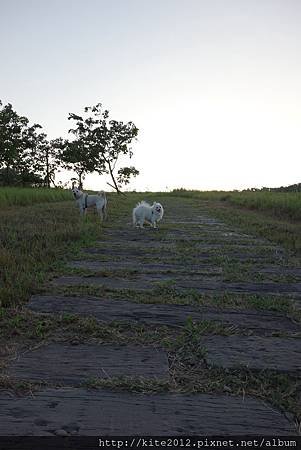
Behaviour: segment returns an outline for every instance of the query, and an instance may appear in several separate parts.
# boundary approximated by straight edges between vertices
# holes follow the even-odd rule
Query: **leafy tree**
[[[50,185],[56,186],[55,180],[55,176],[59,169],[60,165],[60,161],[58,153],[58,149],[56,146],[56,140],[50,141],[47,140],[47,135],[44,133],[40,133],[36,138],[36,144],[34,157],[33,162],[33,167],[35,171],[40,175],[41,179],[41,184],[49,188],[52,186]]]
[[[2,170],[4,184],[11,184],[11,181],[18,172],[17,167],[19,166],[27,146],[26,146],[28,126],[28,120],[26,117],[20,116],[14,111],[11,104],[6,104],[0,111],[0,167]],[[2,106],[2,102],[0,102],[0,106]]]
[[[96,161],[87,142],[87,138],[79,133],[78,137],[73,140],[68,140],[60,138],[52,142],[54,147],[60,152],[58,156],[61,163],[62,167],[68,170],[72,170],[76,173],[79,186],[82,187],[86,174],[93,172],[96,164]],[[73,130],[69,130],[70,133],[75,131]]]
[[[65,163],[69,160],[77,174],[81,177],[86,173],[95,171],[100,174],[109,173],[113,183],[112,187],[119,193],[122,185],[129,183],[131,176],[137,176],[140,172],[133,167],[128,167],[118,168],[118,164],[121,156],[127,156],[131,158],[133,154],[130,145],[133,140],[136,140],[138,133],[138,128],[131,122],[126,123],[119,121],[109,119],[109,111],[103,109],[101,103],[91,107],[84,108],[84,117],[70,113],[68,119],[76,122],[75,128],[69,130],[76,138],[72,141],[68,141],[62,154],[62,159]]]
[[[119,185],[125,184],[123,185],[129,184],[130,180],[130,179],[133,175],[135,178],[138,174],[139,176],[139,172],[135,167],[131,166],[132,167],[124,167],[118,170],[118,174],[117,181]]]
[[[50,187],[50,183],[54,181],[54,173],[57,166],[54,162],[54,150],[50,145],[46,138],[46,134],[40,132],[41,127],[38,123],[29,127],[29,121],[26,117],[18,115],[13,109],[12,104],[6,104],[0,111],[0,183],[4,185],[20,184],[25,185],[45,185]],[[0,107],[2,105],[0,100]]]

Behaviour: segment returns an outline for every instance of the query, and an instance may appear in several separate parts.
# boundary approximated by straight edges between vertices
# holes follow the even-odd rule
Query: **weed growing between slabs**
[[[162,348],[168,353],[170,372],[170,381],[158,381],[124,377],[118,378],[89,380],[85,385],[96,389],[100,387],[135,392],[186,392],[227,393],[233,395],[253,395],[271,403],[282,410],[290,411],[300,421],[301,415],[299,400],[301,388],[299,378],[293,374],[285,374],[270,370],[259,371],[243,369],[232,370],[209,367],[206,363],[206,349],[202,344],[202,336],[250,335],[251,331],[240,327],[228,326],[212,321],[193,322],[190,318],[184,326],[175,328],[159,326],[133,325],[126,323],[100,323],[92,317],[81,317],[69,314],[57,315],[35,314],[20,306],[31,294],[40,290],[43,283],[45,292],[52,291],[45,281],[67,270],[65,265],[70,259],[80,257],[83,247],[94,246],[96,241],[103,238],[103,229],[113,230],[131,227],[131,209],[139,200],[160,201],[169,205],[170,210],[182,200],[174,194],[129,194],[125,197],[109,196],[109,221],[102,226],[94,215],[90,214],[84,221],[80,219],[76,206],[72,201],[68,202],[38,205],[28,207],[6,208],[5,214],[1,210],[1,232],[5,237],[1,248],[0,259],[5,262],[7,268],[1,275],[5,283],[1,291],[2,308],[0,308],[0,344],[4,351],[4,364],[20,350],[29,350],[37,345],[54,342],[75,343],[101,343],[136,344]],[[94,286],[60,287],[55,291],[68,295],[94,295],[112,300],[123,299],[139,303],[186,304],[210,306],[277,311],[285,315],[293,312],[289,298],[253,295],[201,295],[194,291],[178,292],[171,283],[162,283],[150,293],[127,290],[106,289]],[[222,202],[215,212],[213,203],[208,202],[205,210],[215,218],[219,213],[234,226],[244,226],[250,231],[247,215],[251,213],[255,224],[252,232],[257,233],[256,222],[257,212],[249,211],[243,220],[244,210],[240,216],[231,215],[232,207]],[[249,260],[242,272],[239,265],[228,266],[228,262],[217,253],[212,252],[211,262],[215,264],[222,263],[223,272],[230,279],[250,276],[252,264]],[[42,380],[38,383],[15,381],[3,376],[0,379],[0,388],[23,393],[35,391],[46,385]],[[165,224],[164,219],[156,235],[160,239],[164,233],[174,229],[172,221]],[[193,210],[193,215],[200,205],[199,199],[187,199],[184,206]],[[107,271],[108,276],[120,275],[129,278],[136,275],[134,271]],[[187,258],[197,263],[197,259],[192,256],[193,245],[189,245]],[[185,242],[179,245],[176,257],[181,260]],[[93,276],[94,272],[73,270],[77,273]],[[103,260],[110,261],[110,256],[101,256]],[[263,229],[268,230],[268,225]]]

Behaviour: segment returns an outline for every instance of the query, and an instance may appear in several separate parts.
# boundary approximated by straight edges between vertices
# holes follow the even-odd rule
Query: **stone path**
[[[32,312],[56,317],[64,314],[75,315],[84,318],[91,317],[104,326],[123,326],[142,325],[151,333],[153,328],[159,332],[164,325],[171,332],[180,334],[190,319],[198,323],[206,322],[232,327],[232,335],[206,335],[197,337],[201,355],[195,354],[198,370],[214,367],[225,369],[272,370],[277,373],[300,374],[301,325],[280,312],[228,307],[218,308],[214,299],[215,294],[242,295],[257,295],[259,299],[267,296],[275,302],[283,295],[294,304],[301,301],[301,268],[292,266],[286,267],[286,252],[270,242],[240,233],[208,215],[201,205],[193,205],[184,199],[176,201],[168,196],[163,203],[167,212],[159,231],[148,228],[144,230],[132,229],[130,222],[130,212],[105,226],[102,238],[95,247],[83,249],[82,259],[70,262],[70,268],[85,271],[84,275],[78,273],[57,278],[49,284],[50,292],[33,296],[28,305]],[[200,391],[193,385],[186,389],[194,393],[173,392],[171,375],[173,370],[169,354],[164,344],[148,345],[89,342],[74,345],[60,341],[45,343],[41,346],[15,355],[3,372],[14,380],[36,382],[47,382],[48,386],[29,396],[20,398],[0,392],[0,435],[139,435],[297,435],[294,422],[288,415],[259,398],[249,396],[220,394],[222,387],[208,394]],[[105,389],[89,390],[82,385],[94,379],[110,381],[114,387],[114,379],[120,379],[132,386],[140,380],[146,386],[143,394]],[[189,304],[191,292],[212,296],[211,307],[199,306],[194,296]],[[164,383],[170,387],[164,394],[147,391],[149,383]],[[103,294],[83,295],[83,288],[92,289],[101,287]],[[181,296],[174,305],[174,292],[187,296],[181,301]]]
[[[265,337],[251,336],[215,336],[201,340],[201,345],[205,347],[207,351],[206,361],[210,364],[226,368],[230,368],[247,367],[251,369],[271,369],[279,371],[288,372],[297,371],[300,375],[301,369],[301,348],[300,341],[292,338]]]
[[[194,307],[189,305],[147,304],[141,304],[128,301],[112,300],[101,299],[87,296],[75,297],[51,295],[38,295],[31,298],[29,305],[30,309],[36,312],[50,313],[55,314],[61,313],[78,314],[89,317],[92,316],[101,322],[109,323],[113,321],[131,323],[137,323],[155,325],[164,325],[177,327],[184,326],[188,318],[199,321],[206,320],[210,320],[227,324],[246,327],[252,330],[265,330],[283,332],[296,332],[300,331],[300,326],[291,321],[290,319],[280,314],[253,310],[237,310],[200,307]]]
[[[42,381],[49,381],[55,383],[61,383],[65,385],[77,385],[95,378],[105,378],[127,376],[168,379],[168,363],[166,355],[162,350],[131,346],[101,345],[95,345],[88,344],[82,345],[56,344],[58,343],[39,347],[38,349],[30,351],[20,355],[10,366],[8,373],[11,377],[25,380]]]
[[[235,424],[235,435],[264,435],[275,436],[294,435],[295,431],[293,426],[278,412],[261,401],[247,397],[236,397],[221,395],[204,394],[190,395],[172,393],[143,395],[126,393],[116,393],[103,390],[92,392],[82,389],[48,389],[28,398],[19,398],[15,399],[8,395],[1,395],[0,400],[0,435],[36,435],[127,436],[150,436],[197,435],[214,436],[218,429],[220,435],[233,435],[233,428]]]
[[[121,278],[117,276],[113,278],[105,276],[84,277],[78,276],[63,276],[55,280],[53,284],[57,286],[61,285],[66,286],[86,285],[103,286],[110,288],[119,289],[148,290],[152,290],[160,283],[171,282],[173,287],[183,290],[188,289],[192,289],[200,293],[209,292],[255,293],[278,295],[291,294],[296,298],[301,299],[301,283],[259,282],[245,283],[242,282],[232,283],[212,280],[207,276],[200,277],[192,273],[187,280],[187,275],[184,276],[172,274],[166,275],[140,274],[132,277],[132,279]]]

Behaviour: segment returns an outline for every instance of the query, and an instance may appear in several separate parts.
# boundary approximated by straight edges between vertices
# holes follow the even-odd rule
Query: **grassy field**
[[[57,275],[68,274],[89,275],[79,269],[68,268],[66,264],[69,260],[85,258],[80,250],[86,246],[109,246],[110,242],[98,243],[104,232],[120,226],[120,218],[125,229],[130,227],[131,209],[139,200],[160,201],[166,206],[166,215],[180,209],[184,218],[193,219],[193,214],[204,214],[230,224],[234,230],[243,230],[256,236],[261,235],[294,251],[292,255],[294,265],[300,267],[299,256],[295,254],[300,247],[301,223],[283,210],[280,220],[270,207],[262,210],[230,201],[227,193],[209,193],[179,191],[170,193],[129,193],[123,196],[108,193],[109,217],[107,224],[101,225],[97,216],[91,212],[85,219],[81,218],[73,200],[30,204],[26,206],[4,206],[0,211],[0,345],[7,351],[6,358],[10,358],[16,350],[23,351],[45,342],[91,342],[123,344],[139,344],[163,347],[169,353],[171,364],[171,382],[118,379],[91,381],[89,387],[107,387],[119,390],[146,392],[172,391],[177,392],[210,392],[240,395],[254,395],[280,408],[290,412],[300,420],[301,412],[298,400],[300,393],[300,379],[293,374],[284,374],[269,370],[255,371],[247,369],[228,370],[208,367],[202,363],[204,350],[199,343],[202,336],[220,335],[224,336],[237,335],[249,336],[250,329],[207,321],[193,322],[188,320],[183,329],[164,326],[158,326],[111,323],[98,323],[94,317],[83,317],[67,314],[47,316],[33,313],[26,308],[26,302],[34,292],[56,292],[65,295],[89,295],[112,300],[126,300],[138,303],[148,303],[208,306],[241,310],[248,309],[275,311],[282,314],[293,314],[289,299],[250,294],[200,294],[193,291],[179,292],[170,285],[161,285],[151,293],[128,290],[106,289],[86,285],[55,288],[50,286],[51,279]],[[253,276],[251,262],[238,262],[233,266],[221,256],[228,251],[225,246],[214,251],[207,261],[215,268],[220,267],[224,276],[228,277],[231,282],[239,275],[239,281],[244,281]],[[0,389],[29,392],[41,386],[19,381],[0,376]],[[176,248],[176,257],[183,263],[193,256],[189,252],[198,254],[194,241],[183,243],[179,241]],[[180,231],[183,225],[164,220],[156,236],[159,242],[161,233]],[[154,254],[155,262],[171,262],[168,253],[164,256],[164,241],[161,248]],[[199,237],[208,244],[212,243],[203,229]],[[132,274],[125,268],[119,276],[131,278]],[[283,336],[298,338],[297,334],[283,332]],[[89,276],[96,276],[101,274],[91,272]],[[113,260],[110,253],[107,260]],[[115,273],[105,273],[109,277]],[[180,201],[185,196],[185,203]],[[182,205],[186,212],[182,213]],[[297,314],[294,319],[299,320]]]
[[[234,192],[212,191],[205,192],[197,191],[188,191],[179,189],[172,192],[178,196],[182,196],[190,198],[199,198],[200,200],[219,201],[224,201],[230,204],[253,210],[259,210],[278,218],[286,220],[301,220],[301,192],[295,192],[286,193],[278,192],[268,192],[264,191],[258,192],[247,191],[243,192]]]
[[[80,220],[78,212],[69,192],[64,190],[0,188],[0,203],[2,207],[0,213],[0,306],[15,305],[28,299],[29,295],[36,290],[45,278],[45,274],[53,272],[65,258],[86,242],[91,242],[100,236],[101,226],[93,214],[85,221]],[[114,219],[121,207],[131,209],[141,198],[160,201],[163,196],[177,197],[180,201],[181,197],[206,201],[211,214],[247,232],[263,236],[285,246],[298,254],[301,250],[301,222],[297,220],[300,214],[300,194],[264,193],[245,193],[203,192],[178,190],[171,193],[129,193],[125,196],[118,197],[114,194],[109,194],[110,206],[110,216]],[[278,211],[275,205],[280,205]],[[58,201],[67,199],[71,201]]]
[[[23,206],[30,205],[37,203],[54,202],[70,200],[72,197],[70,191],[61,189],[34,188],[3,187],[0,187],[0,206],[3,207],[17,205]]]
[[[89,242],[99,236],[101,226],[93,215],[90,220],[82,221],[73,201],[65,202],[40,203],[27,206],[9,207],[0,209],[0,306],[11,306],[19,304],[28,299],[29,295],[37,289],[45,279],[46,273],[48,277],[56,270],[65,258],[67,254],[71,254],[77,247]]]
[[[298,255],[301,255],[301,193],[257,192],[233,192],[211,191],[206,192],[196,191],[188,191],[180,189],[172,192],[172,194],[181,197],[194,199],[198,199],[202,202],[206,201],[212,215],[221,219],[227,223],[236,227],[239,227],[242,231],[260,236],[282,245],[287,249]]]

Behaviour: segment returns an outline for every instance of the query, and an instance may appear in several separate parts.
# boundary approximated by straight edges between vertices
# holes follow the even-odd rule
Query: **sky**
[[[138,141],[132,145],[134,155],[130,163],[140,170],[140,175],[129,185],[128,189],[157,191],[178,188],[209,190],[228,190],[267,186],[273,187],[301,182],[301,0],[37,0],[0,0],[0,98],[3,103],[11,103],[17,112],[42,125],[49,138],[66,137],[70,124],[67,119],[69,112],[81,114],[84,107],[102,103],[116,120],[133,121],[139,129]],[[85,179],[85,188],[109,190],[106,177],[92,174]],[[59,174],[63,181],[70,180],[71,172]]]

